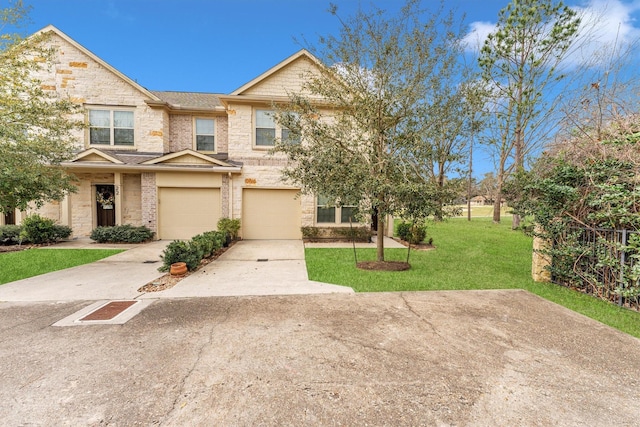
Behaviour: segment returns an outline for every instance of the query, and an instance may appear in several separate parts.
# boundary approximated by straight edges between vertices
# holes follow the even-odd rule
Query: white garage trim
[[[301,202],[298,196],[299,190],[283,189],[270,189],[244,188],[242,194],[242,235],[244,239],[301,239]]]

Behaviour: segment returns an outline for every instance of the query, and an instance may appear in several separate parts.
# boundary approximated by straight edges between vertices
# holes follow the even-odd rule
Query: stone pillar
[[[551,282],[551,275],[547,267],[551,265],[551,260],[549,255],[541,253],[540,251],[549,249],[551,246],[551,242],[545,239],[538,237],[539,233],[543,230],[537,224],[534,232],[535,236],[533,242],[532,271],[532,277],[535,282]]]
[[[71,218],[71,200],[70,194],[66,193],[64,197],[60,203],[60,221],[61,225],[72,227]]]
[[[122,218],[123,206],[122,202],[123,198],[122,195],[123,191],[122,184],[122,174],[118,172],[114,172],[114,189],[115,219],[115,225],[122,225]]]

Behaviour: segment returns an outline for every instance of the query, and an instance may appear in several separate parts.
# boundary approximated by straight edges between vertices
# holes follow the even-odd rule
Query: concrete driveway
[[[308,278],[304,255],[304,246],[301,240],[243,240],[236,243],[216,260],[185,278],[172,288],[163,291],[144,294],[140,298],[167,298],[190,297],[223,296],[269,295],[313,294],[320,293],[353,293],[352,288],[311,281]]]
[[[301,240],[260,240],[239,241],[219,258],[205,267],[187,277],[173,288],[159,292],[141,293],[136,290],[163,274],[157,271],[160,264],[160,255],[169,241],[157,241],[139,245],[97,245],[84,240],[76,240],[57,245],[50,248],[103,248],[107,247],[126,248],[125,252],[92,263],[0,285],[0,301],[58,301],[173,298],[239,295],[275,295],[329,293],[337,292],[354,293],[351,288],[309,281],[304,260],[304,246]]]
[[[105,326],[53,327],[49,325],[84,306],[82,302],[50,303],[0,303],[0,358],[2,365],[0,388],[0,425],[7,426],[366,426],[637,426],[640,415],[640,341],[524,291],[427,292],[165,299],[156,301],[125,325]]]

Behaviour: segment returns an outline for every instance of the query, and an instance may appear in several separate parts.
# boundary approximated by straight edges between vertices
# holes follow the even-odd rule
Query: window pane
[[[212,119],[196,119],[196,135],[214,135],[214,120]]]
[[[317,222],[320,223],[335,223],[335,207],[324,207],[318,206],[317,211]]]
[[[275,138],[275,129],[266,129],[256,128],[256,146],[273,146]]]
[[[273,116],[273,112],[268,110],[256,110],[256,128],[275,128],[275,122]]]
[[[203,135],[198,135],[196,138],[196,149],[200,151],[214,151],[214,138],[213,136]]]
[[[300,142],[300,136],[297,134],[289,130],[290,129],[283,128],[282,131],[282,141],[285,143],[295,144],[299,144]]]
[[[341,209],[341,222],[344,223],[350,223],[349,219],[351,216],[351,222],[356,222],[356,218],[357,208],[352,206],[343,206]]]
[[[133,112],[127,111],[114,111],[114,128],[134,128]]]
[[[133,129],[114,129],[114,140],[115,138],[114,145],[134,145],[134,133]]]
[[[106,110],[89,110],[89,118],[90,126],[95,127],[110,127],[110,111]]]
[[[90,128],[90,144],[110,144],[110,128]]]

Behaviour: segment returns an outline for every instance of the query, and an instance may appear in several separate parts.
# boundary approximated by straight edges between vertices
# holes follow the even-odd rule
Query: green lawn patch
[[[430,225],[427,238],[432,237],[436,249],[429,251],[412,251],[410,257],[411,269],[403,272],[364,271],[356,268],[352,249],[326,249],[310,248],[305,250],[308,273],[311,280],[353,287],[356,292],[449,290],[523,289],[630,334],[640,338],[640,313],[622,309],[610,303],[552,284],[536,283],[531,278],[532,239],[521,232],[510,230],[510,220],[497,225],[488,218],[471,220],[455,219]],[[385,260],[405,261],[407,251],[403,249],[385,249]],[[375,260],[375,249],[357,249],[358,261]]]
[[[24,251],[3,253],[0,254],[0,284],[6,283],[50,272],[64,269],[88,263],[122,252],[122,250],[112,249],[29,249]]]

